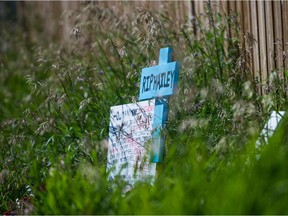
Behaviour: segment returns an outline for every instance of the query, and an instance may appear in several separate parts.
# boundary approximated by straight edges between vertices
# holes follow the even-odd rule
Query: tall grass
[[[0,45],[4,54],[0,61],[1,72],[0,107],[0,183],[0,212],[23,214],[224,214],[287,214],[287,175],[285,171],[287,154],[286,123],[282,125],[278,132],[263,149],[255,149],[255,141],[271,110],[285,110],[286,105],[285,82],[271,75],[269,90],[263,97],[255,89],[256,84],[250,77],[251,72],[243,62],[245,51],[240,49],[239,31],[235,16],[231,14],[224,16],[213,11],[208,3],[204,14],[194,18],[188,19],[174,30],[169,27],[174,23],[169,17],[139,8],[128,15],[116,16],[113,10],[102,8],[93,2],[83,4],[74,20],[75,28],[72,32],[76,37],[61,47],[55,42],[48,44],[25,44],[24,35],[19,34],[15,37],[10,37],[9,28],[1,29],[1,35],[5,42]],[[157,166],[157,178],[154,186],[139,184],[124,196],[122,192],[126,183],[119,181],[115,190],[111,191],[106,174],[106,163],[109,110],[111,106],[137,101],[141,68],[156,64],[160,47],[172,46],[174,58],[181,63],[178,94],[170,99],[169,120],[164,132],[166,137],[166,154],[165,161]],[[228,37],[231,29],[237,34],[234,38]]]

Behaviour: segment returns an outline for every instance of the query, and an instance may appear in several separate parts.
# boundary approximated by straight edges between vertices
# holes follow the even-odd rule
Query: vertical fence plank
[[[188,18],[189,20],[192,16],[192,2],[190,1],[185,1],[185,6],[184,6],[186,10],[186,15]]]
[[[251,21],[250,14],[250,3],[248,1],[244,1],[246,2],[243,2],[243,13],[241,14],[241,18],[243,18],[243,32],[245,36],[246,32],[251,32],[251,24],[250,19]]]
[[[199,15],[204,14],[204,2],[202,1],[196,1],[197,5],[196,3],[197,7],[198,16]]]
[[[288,2],[286,1],[282,1],[282,9],[283,31],[283,51],[284,57],[283,61],[285,69],[287,70],[288,68]]]
[[[68,15],[69,9],[68,1],[61,1],[61,5],[62,13],[65,13],[63,17],[62,30],[62,40],[63,38],[64,42],[68,42],[67,41],[69,37],[69,30],[70,32],[72,27],[70,22],[69,21]]]
[[[244,1],[243,4],[243,10],[241,16],[241,17],[243,20],[243,25],[242,29],[243,39],[241,46],[241,50],[244,55],[245,62],[245,66],[253,73],[253,65],[252,61],[253,47],[254,40],[251,37],[252,30],[251,28],[251,24],[250,19],[251,21],[250,8],[250,4],[248,1]]]
[[[243,6],[243,2],[241,1],[237,1],[235,2],[236,6],[236,11],[237,17],[236,15],[237,24],[239,25],[239,29],[240,31],[238,37],[240,37],[240,43],[244,42],[243,41],[244,36],[243,31],[242,29],[244,25]]]
[[[276,62],[276,68],[278,69],[282,67],[283,67],[283,60],[282,56],[283,52],[282,43],[283,43],[282,36],[282,19],[281,2],[279,1],[273,1],[273,11],[274,29],[274,50],[276,59],[275,64]],[[283,74],[279,73],[279,77],[283,77]]]
[[[229,33],[231,29],[231,26],[227,26],[226,23],[227,25],[226,19],[229,13],[229,6],[228,1],[221,1],[219,2],[220,6],[220,10],[219,13],[221,13],[222,17],[222,19],[225,24],[229,29],[226,29],[225,33],[225,37],[227,40],[230,36],[231,38],[231,34]]]
[[[274,59],[274,44],[273,37],[274,39],[273,26],[273,19],[272,2],[270,1],[265,1],[265,8],[266,26],[266,30],[265,35],[266,33],[267,51],[266,53],[267,57],[267,65],[268,73],[269,75],[274,68],[275,68]]]
[[[260,64],[261,81],[262,87],[262,93],[264,93],[267,85],[266,84],[268,76],[267,67],[266,45],[266,36],[265,38],[266,33],[265,22],[265,18],[264,3],[263,1],[259,1],[257,2],[258,16],[258,26],[259,38],[259,42]]]
[[[196,19],[197,21],[196,16],[197,16],[196,13],[196,9],[197,11],[195,1],[193,1],[195,0],[191,1],[191,7],[192,17],[192,21],[191,19],[193,26],[193,32],[196,37],[199,33],[197,32],[199,31],[198,28],[196,24]]]
[[[181,3],[182,5],[182,2],[176,1],[174,1],[174,6],[173,8],[177,9],[175,10],[176,16],[176,21],[175,19],[177,27],[179,24],[180,23],[182,22],[182,16],[183,16],[182,12],[182,8],[180,4]]]
[[[233,0],[231,1],[227,1],[228,3],[228,13],[231,18],[233,16],[236,15],[237,11],[236,10],[236,2]],[[233,38],[235,37],[235,31],[234,31],[232,26],[230,26],[229,33],[230,37]]]
[[[179,18],[180,23],[183,23],[185,20],[187,15],[187,11],[186,4],[187,1],[178,1],[179,14],[180,20]]]
[[[178,6],[177,2],[173,1],[174,2],[165,2],[165,4],[167,7],[167,15],[171,20],[176,21],[173,24],[173,25],[177,25],[177,18],[179,17],[179,13]],[[172,27],[175,28],[175,26]]]
[[[211,7],[213,12],[215,13],[219,13],[220,11],[220,3],[222,3],[218,0],[212,0],[214,1],[210,1]]]
[[[229,8],[230,9],[232,13],[236,13],[237,12],[236,9],[236,1],[235,0],[231,0],[227,2],[229,3]]]
[[[282,18],[283,24],[282,22],[283,28],[283,56],[283,63],[286,70],[288,69],[288,2],[286,1],[282,1]],[[285,74],[285,71],[283,70],[282,74],[285,84],[285,88],[287,89],[287,77]],[[287,90],[286,90],[285,94],[288,95],[288,90]]]
[[[220,14],[221,12],[223,16],[224,16],[228,15],[229,11],[229,1],[225,0],[226,1],[220,1]]]
[[[52,14],[54,22],[54,34],[55,38],[60,39],[61,37],[61,28],[60,24],[62,11],[61,6],[61,2],[57,1],[53,1],[52,4],[53,8],[53,12]]]
[[[253,69],[254,79],[261,81],[260,70],[259,61],[259,57],[258,32],[258,24],[257,20],[258,16],[257,11],[257,6],[256,1],[251,1],[250,4],[250,14],[254,16],[252,16],[250,17],[251,27],[251,32],[256,41],[253,44],[253,49],[252,53],[253,59]],[[260,89],[261,90],[258,85],[258,89],[260,93]]]
[[[234,2],[236,3],[236,11],[238,15],[237,17],[237,21],[240,26],[243,26],[243,16],[241,16],[241,15],[243,11],[242,7],[243,7],[242,5],[242,1],[238,1]]]
[[[203,17],[202,19],[204,12],[204,2],[202,1],[194,1],[195,12],[195,16],[197,20],[199,20],[203,21]],[[200,37],[201,33],[199,27],[201,26],[196,26],[195,31],[196,29],[196,37]],[[202,23],[205,25],[206,25],[206,23]],[[204,27],[203,25],[202,27]]]
[[[205,13],[205,9],[204,11],[205,6],[205,2],[203,1],[195,1],[195,7],[196,11],[195,9],[196,15],[197,16],[199,16],[200,17],[204,15]]]

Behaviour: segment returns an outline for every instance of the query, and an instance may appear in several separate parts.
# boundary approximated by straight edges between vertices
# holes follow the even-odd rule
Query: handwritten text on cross
[[[169,48],[164,48],[160,49],[159,65],[154,66],[142,69],[140,88],[139,100],[151,99],[152,98],[163,97],[171,95],[175,93],[177,88],[178,82],[178,76],[180,65],[178,62],[172,62],[172,48],[168,47]]]

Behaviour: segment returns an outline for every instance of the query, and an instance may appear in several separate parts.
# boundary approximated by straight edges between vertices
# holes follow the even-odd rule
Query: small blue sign
[[[179,62],[172,62],[172,48],[169,47],[160,49],[159,64],[155,66],[147,68],[143,68],[142,70],[140,86],[139,100],[142,100],[155,98],[159,98],[175,94],[178,86],[178,77],[180,66]]]

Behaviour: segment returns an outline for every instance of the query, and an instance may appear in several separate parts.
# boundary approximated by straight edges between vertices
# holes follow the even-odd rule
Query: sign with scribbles
[[[109,175],[108,180],[114,180],[117,175],[131,186],[138,181],[149,181],[153,183],[156,171],[156,164],[150,162],[149,158],[151,137],[154,114],[155,100],[142,101],[142,102],[120,105],[111,107],[110,112],[109,138],[108,155],[107,161],[108,159],[107,167]]]

